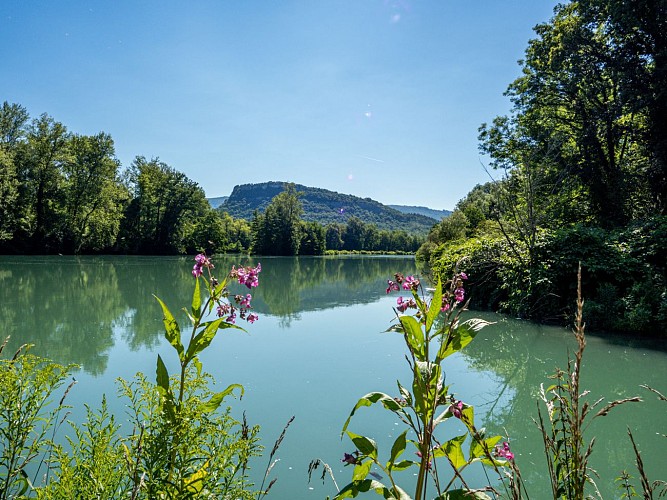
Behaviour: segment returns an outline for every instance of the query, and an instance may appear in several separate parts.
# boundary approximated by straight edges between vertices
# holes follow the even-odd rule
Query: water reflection
[[[192,293],[191,259],[182,257],[129,257],[121,256],[83,257],[57,256],[33,257],[0,256],[0,330],[3,336],[12,335],[8,352],[24,343],[35,343],[34,352],[64,364],[73,363],[80,365],[88,374],[101,375],[106,371],[109,350],[119,340],[133,350],[155,347],[162,335],[161,314],[152,294],[164,300],[175,313],[188,303]],[[414,273],[414,260],[408,257],[386,258],[369,257],[347,258],[262,258],[261,286],[253,290],[253,306],[257,313],[280,317],[282,326],[286,327],[303,312],[325,309],[342,305],[373,302],[381,296],[385,280],[397,270]],[[240,256],[223,256],[215,259],[216,269],[223,273],[233,265],[254,265],[256,261]]]
[[[588,335],[582,368],[582,388],[591,392],[586,400],[591,404],[603,397],[601,404],[591,415],[611,401],[638,395],[644,399],[644,403],[632,403],[614,409],[608,416],[596,418],[586,430],[586,439],[597,438],[590,464],[602,474],[598,484],[604,497],[613,497],[615,490],[614,479],[626,468],[634,475],[634,457],[626,430],[630,428],[645,457],[652,457],[646,461],[650,478],[664,478],[664,465],[667,461],[667,448],[663,439],[656,440],[656,435],[667,432],[667,403],[659,401],[656,396],[641,388],[642,383],[665,389],[667,378],[667,359],[664,352],[664,343],[632,341],[633,347],[616,339],[612,343],[605,338]],[[519,321],[505,319],[495,326],[483,331],[464,353],[468,368],[480,373],[489,373],[496,381],[494,390],[483,396],[480,406],[486,412],[485,425],[498,433],[506,434],[514,439],[514,451],[520,454],[519,461],[525,479],[535,491],[549,493],[541,436],[534,421],[537,417],[537,411],[540,385],[549,386],[552,382],[548,377],[556,371],[556,367],[567,368],[567,351],[574,352],[576,344],[569,330],[542,326]],[[540,405],[543,414],[545,405]]]

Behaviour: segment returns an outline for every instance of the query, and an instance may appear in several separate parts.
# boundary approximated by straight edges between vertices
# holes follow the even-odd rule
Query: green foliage
[[[38,458],[43,461],[53,446],[51,439],[54,428],[59,425],[58,416],[63,409],[65,396],[57,403],[52,398],[68,377],[71,368],[48,362],[29,353],[29,346],[24,345],[10,358],[0,358],[0,499],[11,499],[21,497],[31,489],[36,477],[29,478],[29,474],[39,474],[39,468],[34,469]],[[0,347],[0,355],[7,342]]]

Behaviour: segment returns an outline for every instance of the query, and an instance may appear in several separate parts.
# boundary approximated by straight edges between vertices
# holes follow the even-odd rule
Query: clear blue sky
[[[502,95],[508,84],[521,73],[518,65],[535,24],[549,20],[556,2],[548,0],[283,0],[279,1],[237,0],[170,1],[160,0],[3,0],[0,4],[0,101],[23,104],[33,118],[45,112],[77,134],[93,134],[104,130],[114,138],[117,157],[127,167],[137,155],[159,158],[201,185],[209,197],[228,195],[236,184],[274,180],[290,181],[370,198],[389,204],[408,204],[450,209],[476,184],[488,180],[477,147],[478,125],[510,110],[510,101]]]

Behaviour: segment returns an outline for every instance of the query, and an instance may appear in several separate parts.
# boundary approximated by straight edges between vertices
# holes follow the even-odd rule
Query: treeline
[[[204,250],[208,252],[247,252],[289,255],[322,253],[327,249],[415,252],[423,240],[400,231],[378,231],[376,227],[351,218],[347,225],[322,226],[316,223],[299,222],[298,239],[290,242],[289,253],[283,245],[266,244],[267,237],[255,234],[260,229],[259,218],[251,223],[211,208],[202,188],[182,173],[155,158],[138,157],[124,170],[115,156],[114,143],[110,135],[103,132],[90,136],[69,132],[65,126],[45,113],[32,120],[23,106],[4,102],[0,108],[0,253],[41,253],[83,254],[96,253],[162,254],[194,253]],[[272,231],[279,225],[288,224],[279,218],[293,216],[272,209],[265,218],[269,221],[264,227]],[[329,232],[338,234],[329,241],[326,237]]]
[[[476,305],[497,309],[525,318],[563,322],[573,316],[577,262],[582,262],[586,321],[592,328],[657,333],[667,330],[667,118],[667,7],[663,0],[584,0],[556,6],[552,20],[535,28],[536,38],[530,41],[522,65],[522,74],[506,90],[514,105],[512,115],[499,117],[480,127],[480,151],[490,158],[490,166],[501,180],[474,189],[457,206],[452,216],[435,226],[417,256],[437,272],[448,276],[459,257],[470,257],[462,265],[470,272]]]

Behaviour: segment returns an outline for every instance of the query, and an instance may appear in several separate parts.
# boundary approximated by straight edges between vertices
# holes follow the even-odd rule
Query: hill
[[[448,210],[437,210],[426,207],[417,206],[391,205],[387,205],[403,213],[413,214],[417,214],[429,217],[439,222],[442,218],[450,216],[452,212]]]
[[[434,225],[434,218],[412,213],[405,213],[368,198],[362,198],[319,188],[309,187],[296,184],[296,190],[301,193],[300,199],[304,210],[303,219],[307,221],[315,221],[325,225],[331,223],[346,223],[349,218],[354,216],[366,223],[375,224],[379,229],[396,230],[400,229],[413,234],[425,234]],[[283,191],[285,182],[272,181],[258,184],[247,184],[235,186],[230,196],[218,209],[227,212],[235,218],[251,219],[255,210],[262,212],[274,196]]]

